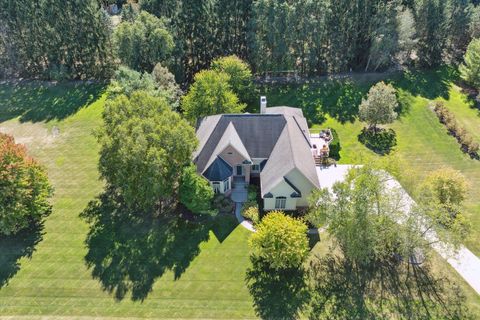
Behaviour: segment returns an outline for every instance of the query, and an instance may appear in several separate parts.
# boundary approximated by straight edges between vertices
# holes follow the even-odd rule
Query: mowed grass
[[[5,279],[0,279],[7,282],[0,290],[0,316],[23,316],[34,318],[46,316],[99,318],[103,317],[152,318],[251,318],[255,316],[252,305],[252,301],[245,283],[245,270],[249,264],[247,240],[249,232],[237,226],[233,217],[222,217],[210,226],[206,237],[201,242],[191,244],[198,247],[184,271],[176,276],[171,268],[150,271],[154,276],[152,286],[147,288],[144,300],[133,301],[129,293],[120,300],[103,288],[100,281],[92,276],[92,269],[87,267],[85,258],[90,249],[85,242],[90,227],[78,216],[102,189],[97,170],[98,146],[92,132],[101,123],[101,114],[105,99],[102,86],[66,85],[15,87],[11,85],[0,85],[0,130],[14,135],[18,141],[26,144],[31,154],[45,165],[55,189],[53,201],[53,212],[45,221],[42,238],[31,257],[22,254],[20,245],[0,245],[0,267],[15,270]],[[132,270],[122,273],[121,267],[130,263],[125,256],[110,274],[124,277],[107,280],[121,283]],[[114,243],[114,248],[121,248],[121,241],[114,238],[116,234],[106,234],[106,243]],[[143,261],[153,268],[163,262],[150,260],[156,257],[145,256]],[[111,261],[108,249],[102,263],[108,265]],[[64,108],[65,101],[74,112]],[[148,276],[139,272],[137,279]],[[188,234],[183,240],[189,243]],[[55,108],[63,108],[59,114]],[[74,96],[83,98],[75,100]]]
[[[419,182],[431,171],[444,167],[451,167],[462,172],[470,183],[469,193],[466,202],[465,212],[472,224],[472,236],[464,242],[471,251],[480,256],[480,162],[463,153],[458,143],[448,132],[428,106],[432,100],[443,100],[448,108],[454,112],[459,122],[480,142],[480,112],[453,82],[458,78],[456,73],[453,69],[444,68],[437,71],[388,76],[384,81],[392,83],[396,87],[401,108],[399,119],[393,124],[388,126],[396,131],[397,145],[393,151],[406,161]],[[274,88],[262,88],[262,93],[266,94],[270,105],[286,105],[302,107],[309,121],[313,131],[328,127],[334,128],[338,133],[341,143],[340,162],[345,164],[364,163],[373,157],[381,157],[359,142],[358,137],[364,125],[356,119],[359,104],[370,88],[375,82],[368,79],[354,77],[342,80],[327,80],[320,83],[297,86],[286,86]]]
[[[456,114],[458,120],[480,141],[480,113],[472,105],[458,87],[453,84],[454,75],[450,74],[451,70],[440,70],[436,72],[420,74],[392,76],[384,80],[392,83],[397,89],[402,109],[399,119],[389,127],[395,129],[397,140],[396,152],[408,165],[419,183],[430,171],[443,167],[451,167],[461,171],[470,183],[470,187],[465,209],[465,213],[471,221],[472,229],[471,237],[465,241],[466,246],[480,257],[480,161],[471,158],[462,152],[457,142],[447,131],[427,105],[433,100],[443,100],[448,108]],[[325,82],[296,86],[285,86],[278,88],[262,88],[261,93],[266,94],[270,106],[279,105],[289,105],[303,108],[305,115],[309,118],[312,132],[324,128],[331,127],[337,131],[341,142],[340,163],[351,164],[361,164],[379,156],[358,141],[358,136],[365,125],[356,119],[357,107],[373,82],[353,78],[341,81],[331,80]],[[436,257],[435,262],[438,270],[447,270],[451,276],[464,290],[467,296],[469,307],[480,316],[480,298],[472,288],[443,260]],[[336,109],[346,103],[351,103],[348,114]]]

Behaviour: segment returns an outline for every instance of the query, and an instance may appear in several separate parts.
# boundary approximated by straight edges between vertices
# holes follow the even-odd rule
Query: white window
[[[276,209],[285,209],[286,207],[286,197],[276,197],[275,206]]]
[[[260,170],[260,166],[258,164],[254,164],[253,166],[252,164],[252,172],[259,172]]]
[[[224,192],[228,191],[230,188],[230,181],[228,177],[223,183],[224,187]]]
[[[212,186],[215,193],[220,193],[220,182],[212,182]]]

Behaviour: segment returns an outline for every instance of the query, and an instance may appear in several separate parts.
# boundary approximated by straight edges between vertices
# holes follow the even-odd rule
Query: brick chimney
[[[261,114],[265,114],[266,113],[267,105],[267,100],[266,96],[261,96],[260,99],[260,112]]]

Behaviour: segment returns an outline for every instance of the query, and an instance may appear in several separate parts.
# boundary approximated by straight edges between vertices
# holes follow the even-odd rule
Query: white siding
[[[302,198],[291,198],[291,194],[296,191],[283,179],[281,180],[278,185],[273,188],[270,192],[274,196],[271,198],[264,198],[264,210],[275,210],[275,198],[280,196],[286,197],[286,208],[283,210],[294,210],[298,207],[304,207],[308,206],[308,201],[307,199],[314,187],[314,185],[307,179],[296,168],[286,175],[286,178],[301,192]]]
[[[284,210],[296,210],[297,198],[291,198],[290,196],[294,191],[285,181],[283,178],[280,183],[269,192],[273,194],[273,198],[264,198],[264,210],[275,210],[276,197],[286,197],[286,206]]]

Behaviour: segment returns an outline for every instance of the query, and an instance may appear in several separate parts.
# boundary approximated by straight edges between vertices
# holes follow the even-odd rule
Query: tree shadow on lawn
[[[354,122],[358,113],[358,106],[370,87],[374,83],[367,82],[358,83],[349,79],[338,80],[333,78],[332,80],[324,81],[317,83],[309,83],[301,85],[285,85],[274,87],[265,87],[261,89],[267,96],[270,105],[283,105],[290,104],[290,106],[301,108],[310,126],[313,124],[322,124],[326,119],[325,115],[327,114],[341,123]]]
[[[310,295],[307,283],[306,274],[302,268],[296,268],[284,270],[279,270],[271,269],[268,264],[260,259],[251,258],[252,266],[247,270],[246,279],[248,288],[254,300],[254,307],[258,316],[263,319],[297,319],[299,314],[305,305],[309,300]]]
[[[80,109],[97,100],[103,93],[105,89],[105,84],[92,84],[72,82],[53,84],[45,82],[33,82],[25,83],[22,82],[14,84],[0,84],[0,122],[19,117],[21,122],[36,122],[56,120],[61,120],[76,113]]]
[[[388,155],[393,149],[397,144],[396,134],[394,130],[390,129],[378,128],[376,132],[367,128],[363,128],[361,132],[357,137],[359,142],[366,146],[367,148],[380,155]]]
[[[8,282],[20,269],[19,259],[24,258],[31,258],[36,246],[43,238],[43,224],[38,224],[21,231],[15,235],[9,236],[0,236],[0,289],[8,284]]]
[[[85,241],[88,250],[85,260],[88,267],[92,269],[92,276],[100,281],[104,290],[114,295],[117,300],[122,300],[131,290],[131,299],[143,301],[151,291],[155,280],[169,271],[173,272],[175,280],[179,279],[186,270],[192,261],[200,252],[199,244],[209,240],[210,223],[198,223],[186,221],[178,217],[162,218],[148,217],[136,215],[129,211],[122,203],[121,198],[110,193],[105,192],[89,204],[81,215],[90,223],[90,230]]]
[[[368,319],[375,318],[438,319],[468,319],[472,317],[465,304],[465,298],[457,285],[451,283],[446,276],[434,276],[427,264],[416,266],[405,263],[391,262],[378,267],[374,270],[360,271],[342,258],[330,254],[323,258],[316,258],[312,263],[311,270],[315,285],[313,292],[311,313],[321,319]]]
[[[449,92],[452,81],[456,81],[460,78],[458,72],[454,67],[444,66],[433,70],[414,70],[406,71],[399,75],[393,77],[386,82],[388,82],[398,89],[401,89],[409,93],[414,96],[420,96],[432,100],[441,97],[445,99],[449,99]]]

